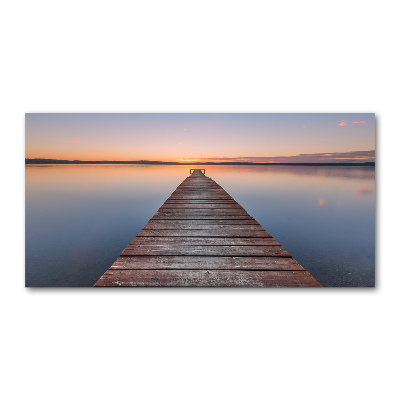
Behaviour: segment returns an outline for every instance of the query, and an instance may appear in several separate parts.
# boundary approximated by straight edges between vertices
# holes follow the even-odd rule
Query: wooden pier
[[[321,286],[304,268],[300,266],[284,248],[220,186],[199,169],[195,169],[177,188],[122,253],[114,263],[95,284],[96,287],[122,286],[227,287],[312,287]]]

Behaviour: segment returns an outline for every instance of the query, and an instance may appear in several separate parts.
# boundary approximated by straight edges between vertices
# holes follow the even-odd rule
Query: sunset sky
[[[26,158],[46,158],[89,161],[98,160],[140,160],[189,162],[228,161],[272,162],[318,162],[375,161],[375,114],[266,114],[262,113],[250,114],[185,113],[181,114],[168,113],[152,114],[44,114],[37,114],[26,114],[25,134]]]

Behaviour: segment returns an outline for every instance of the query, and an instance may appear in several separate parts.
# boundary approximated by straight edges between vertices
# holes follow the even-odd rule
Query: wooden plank
[[[174,244],[180,246],[207,246],[211,245],[216,246],[222,245],[227,246],[269,246],[280,245],[274,238],[229,238],[225,237],[213,238],[191,237],[178,237],[168,236],[160,237],[136,236],[128,246],[137,245],[145,245],[149,246],[166,245]]]
[[[244,210],[242,206],[238,205],[237,203],[227,204],[192,204],[194,203],[186,204],[178,204],[164,203],[159,210],[172,210],[170,209],[177,210],[189,210],[193,209],[206,210]]]
[[[207,199],[167,199],[164,205],[200,205],[210,204],[210,201]],[[236,205],[237,203],[235,200],[231,199],[214,199],[211,204],[216,205]]]
[[[172,199],[168,198],[165,202],[164,204],[209,204],[211,203],[206,199]],[[227,199],[215,199],[211,204],[238,204],[233,198],[229,198]]]
[[[190,189],[187,189],[183,190],[177,190],[170,195],[173,196],[195,196],[204,195],[215,197],[223,196],[224,197],[228,197],[227,193],[223,190],[215,189],[204,189],[200,190]]]
[[[202,214],[198,213],[197,214],[183,213],[176,214],[170,213],[172,214],[166,213],[156,213],[151,220],[165,220],[163,221],[172,220],[194,220],[198,221],[203,220],[229,220],[229,221],[233,220],[237,220],[252,221],[254,220],[251,216],[238,214],[222,214],[214,215],[210,213],[206,213]]]
[[[223,229],[232,227],[233,228],[237,227],[241,229],[245,228],[249,230],[264,230],[261,225],[259,225],[257,221],[249,219],[245,220],[221,220],[223,219],[215,220],[210,219],[206,220],[164,220],[160,219],[158,220],[151,220],[147,223],[143,229]]]
[[[249,215],[243,208],[237,207],[233,207],[230,205],[222,205],[218,207],[209,207],[204,209],[202,205],[198,206],[182,207],[176,207],[166,206],[168,207],[161,206],[157,213],[180,214],[194,215],[194,216],[198,215],[209,214],[215,215],[222,214],[227,214],[244,215],[248,216]]]
[[[184,246],[169,244],[164,245],[151,246],[145,245],[128,245],[120,255],[175,255],[190,256],[194,255],[215,256],[260,256],[267,257],[269,256],[292,257],[282,246],[231,246],[227,245],[211,246]]]
[[[225,198],[232,198],[229,194],[224,191],[209,191],[202,190],[198,191],[194,191],[188,192],[190,191],[175,192],[171,194],[170,198],[174,198],[175,197],[177,198],[181,196],[189,198],[190,197],[194,198],[201,197]]]
[[[120,256],[112,265],[111,269],[154,269],[158,270],[167,269],[225,269],[267,270],[303,270],[305,269],[292,258],[280,257],[246,257],[220,256],[217,260],[212,256]]]
[[[174,190],[176,191],[172,192],[175,193],[179,191],[186,192],[186,191],[190,192],[199,191],[217,191],[225,193],[227,193],[223,188],[219,186],[203,185],[191,185],[189,186],[180,186]]]
[[[243,210],[237,209],[205,209],[207,210],[201,209],[174,209],[172,210],[162,210],[156,212],[155,216],[160,217],[164,217],[162,216],[169,217],[174,216],[178,217],[179,216],[192,217],[188,219],[194,219],[198,217],[205,216],[211,216],[217,218],[219,217],[224,218],[227,216],[238,217],[242,218],[243,217],[249,218],[251,216]]]
[[[186,189],[180,190],[182,189],[177,189],[170,195],[192,195],[194,196],[202,194],[207,194],[214,195],[218,196],[221,195],[225,197],[230,197],[230,196],[225,190],[221,189]]]
[[[197,196],[191,196],[193,197],[186,196],[188,197],[182,196],[171,197],[167,200],[179,200],[187,202],[191,202],[197,200],[204,200],[208,202],[214,202],[220,200],[220,201],[223,200],[227,201],[228,200],[233,200],[232,198],[219,196],[220,197],[199,196],[201,195]]]
[[[197,190],[208,190],[213,191],[215,190],[227,193],[223,188],[217,185],[207,185],[196,183],[195,184],[191,186],[185,185],[186,186],[181,186],[181,185],[176,188],[175,191]]]
[[[316,280],[306,271],[259,271],[227,270],[222,271],[210,270],[189,270],[109,270],[101,277],[95,286],[109,286],[164,287],[316,287],[320,286]]]
[[[146,236],[155,237],[211,237],[237,238],[244,237],[242,238],[272,237],[264,229],[256,230],[249,230],[244,228],[240,226],[236,227],[229,227],[231,228],[217,229],[149,229],[142,229],[136,237],[144,237]]]
[[[182,186],[182,185],[175,189],[174,193],[178,191],[220,191],[226,193],[226,191],[221,187],[217,185],[205,185],[193,184],[195,185],[190,185]]]

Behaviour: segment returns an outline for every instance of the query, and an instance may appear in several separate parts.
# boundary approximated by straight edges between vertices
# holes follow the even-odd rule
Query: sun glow
[[[179,162],[186,162],[184,163],[191,162],[198,162],[202,160],[199,158],[182,158],[184,159],[180,159]]]

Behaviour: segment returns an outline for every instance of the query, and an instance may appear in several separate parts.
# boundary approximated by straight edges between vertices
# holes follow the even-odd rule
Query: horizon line
[[[93,160],[89,161],[85,160],[70,160],[62,159],[40,158],[25,158],[25,164],[38,164],[42,163],[51,164],[58,164],[62,163],[69,164],[105,164],[109,163],[116,164],[155,164],[178,165],[308,165],[328,164],[331,165],[343,164],[350,165],[358,164],[363,165],[368,164],[370,165],[375,164],[375,160],[371,161],[351,160],[310,162],[292,162],[288,161],[284,162],[263,162],[241,161],[216,161],[199,162],[201,161],[191,162],[165,161],[151,160]]]

